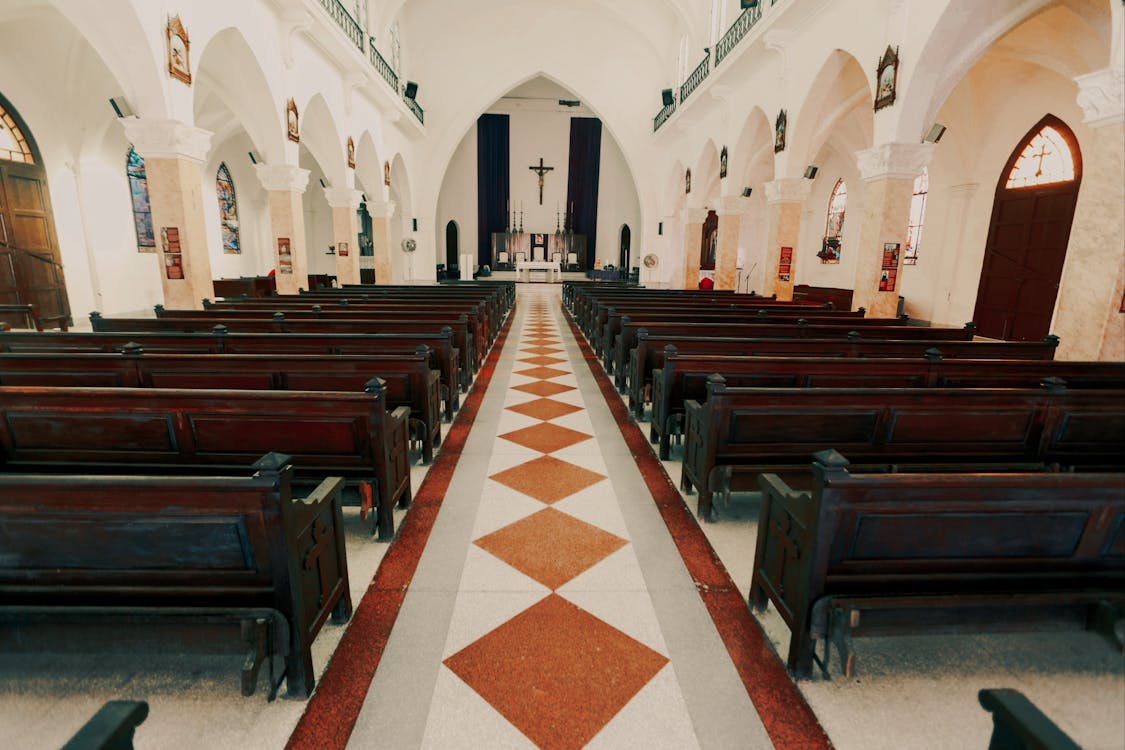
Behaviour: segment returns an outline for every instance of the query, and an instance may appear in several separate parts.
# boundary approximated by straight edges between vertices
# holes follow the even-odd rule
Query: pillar
[[[259,164],[256,168],[260,182],[267,192],[270,212],[272,247],[278,294],[297,294],[299,290],[308,288],[308,267],[303,198],[310,171],[286,164],[267,165]]]
[[[122,122],[127,137],[140,156],[144,158],[153,226],[157,241],[164,306],[175,309],[202,309],[202,299],[214,297],[206,228],[204,222],[201,167],[209,151],[212,133],[174,120],[155,120],[124,118]]]
[[[902,254],[906,246],[914,181],[929,161],[934,147],[932,143],[886,143],[856,153],[860,175],[865,184],[859,238],[855,246],[857,254],[853,301],[853,306],[866,308],[868,318],[890,318],[896,316],[901,288]],[[897,253],[891,251],[890,245],[897,245]]]
[[[720,290],[735,290],[737,285],[738,244],[741,218],[744,208],[744,199],[740,196],[725,196],[720,198],[717,208],[718,220],[718,229],[715,276],[715,289]]]
[[[1081,360],[1108,359],[1125,361],[1125,313],[1120,312],[1123,297],[1122,278],[1125,273],[1125,259],[1122,252],[1122,238],[1125,234],[1125,217],[1122,213],[1125,197],[1122,175],[1125,170],[1125,77],[1120,69],[1112,68],[1077,77],[1078,102],[1085,114],[1084,122],[1091,130],[1090,137],[1081,140],[1083,174],[1062,275],[1052,330],[1061,340],[1057,355],[1058,359]]]
[[[328,187],[324,189],[325,196],[332,210],[333,222],[333,241],[336,251],[336,265],[335,274],[339,285],[360,283],[360,276],[357,209],[362,199],[362,192],[353,189]]]
[[[700,248],[702,237],[702,228],[708,214],[708,208],[685,208],[683,214],[684,237],[683,250],[683,289],[698,289],[700,277]]]
[[[391,241],[391,222],[397,205],[392,201],[384,202],[367,202],[368,210],[372,218],[372,227],[375,279],[375,283],[379,285],[389,285],[394,283]]]
[[[769,232],[767,242],[764,284],[765,290],[775,295],[780,300],[792,300],[803,203],[811,193],[812,181],[802,178],[782,178],[764,184],[769,212]],[[783,264],[783,248],[788,261]]]

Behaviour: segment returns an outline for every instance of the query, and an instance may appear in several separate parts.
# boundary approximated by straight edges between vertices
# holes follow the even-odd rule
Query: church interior
[[[1125,748],[1125,3],[1120,0],[246,0],[0,0],[0,745],[16,748],[865,748]]]

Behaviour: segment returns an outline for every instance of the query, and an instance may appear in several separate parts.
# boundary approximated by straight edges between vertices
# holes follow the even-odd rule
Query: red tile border
[[[506,323],[446,437],[432,467],[415,494],[414,503],[401,525],[399,533],[381,562],[370,586],[361,599],[344,634],[286,746],[286,750],[344,750],[352,732],[412,579],[465,444],[493,375],[516,313],[514,305]]]
[[[631,421],[627,408],[565,309],[564,314],[587,365],[592,373],[693,580],[774,746],[780,750],[830,749],[832,745],[813,712],[789,676],[780,658],[773,649],[760,625],[751,615],[746,600],[736,586],[637,425]]]

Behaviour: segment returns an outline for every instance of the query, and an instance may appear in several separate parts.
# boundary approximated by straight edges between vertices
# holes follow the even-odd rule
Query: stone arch
[[[329,184],[335,187],[346,187],[346,160],[345,145],[335,120],[322,94],[314,94],[300,112],[300,123],[301,145],[305,147],[321,167]]]
[[[874,127],[871,82],[862,65],[847,51],[836,49],[829,53],[814,79],[800,107],[788,113],[787,172],[784,177],[798,177],[829,141],[835,141],[837,150],[854,152],[872,146]]]

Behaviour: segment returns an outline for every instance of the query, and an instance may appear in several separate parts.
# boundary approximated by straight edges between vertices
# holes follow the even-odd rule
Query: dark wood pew
[[[329,289],[334,288],[333,283],[336,279],[335,275],[327,274],[307,274],[307,289],[314,291],[321,289]]]
[[[821,303],[830,303],[838,310],[850,310],[852,306],[854,291],[850,289],[827,287],[812,286],[805,284],[798,284],[793,287],[793,300]]]
[[[511,283],[482,285],[458,284],[395,287],[383,286],[356,286],[346,285],[343,289],[320,290],[313,292],[303,292],[297,296],[317,301],[347,299],[374,302],[392,300],[423,304],[433,301],[484,303],[492,320],[500,321],[515,304],[515,286]]]
[[[105,703],[93,717],[63,746],[62,750],[134,750],[133,742],[135,730],[147,718],[149,711],[147,702],[139,701],[116,700]]]
[[[778,302],[775,298],[755,295],[739,295],[730,291],[698,290],[653,290],[641,288],[625,289],[618,288],[598,289],[584,289],[574,291],[568,308],[583,331],[587,329],[600,307],[624,304],[666,305],[670,307],[685,305],[744,305],[794,307],[792,306],[816,307],[811,303]]]
[[[411,495],[407,449],[409,408],[403,407],[387,412],[383,381],[373,378],[366,393],[182,389],[34,387],[0,386],[0,459],[5,471],[106,472],[122,466],[205,467],[212,472],[223,468],[244,469],[265,452],[276,451],[294,456],[298,480],[316,483],[329,474],[349,478],[364,515],[374,506],[380,542],[393,539],[393,507],[408,507]]]
[[[722,376],[729,387],[836,388],[968,388],[1036,388],[1047,377],[1062,378],[1071,389],[1102,388],[1125,388],[1125,363],[1040,360],[945,360],[938,349],[929,350],[924,357],[908,358],[732,357],[678,353],[675,346],[666,346],[662,367],[652,372],[652,415],[650,423],[650,438],[659,444],[659,456],[666,461],[669,456],[670,435],[678,434],[686,400],[706,401],[707,378],[714,373]],[[643,418],[639,398],[630,403],[638,420]]]
[[[604,323],[609,308],[623,309],[629,307],[657,308],[662,312],[703,312],[720,309],[745,309],[748,313],[757,314],[758,310],[790,312],[821,310],[830,313],[834,311],[825,306],[780,301],[748,295],[721,297],[703,297],[684,300],[659,297],[644,299],[632,299],[628,297],[606,297],[580,300],[575,318],[581,330],[590,338],[594,335],[599,323]]]
[[[6,304],[0,306],[0,322],[4,323],[8,328],[16,328],[43,331],[48,327],[57,328],[63,331],[68,331],[69,318],[65,315],[43,317],[38,314],[33,305],[29,304]]]
[[[749,602],[759,612],[772,602],[792,632],[787,663],[797,678],[810,678],[814,660],[827,675],[830,644],[839,648],[846,676],[852,676],[855,660],[850,638],[868,634],[945,632],[958,626],[988,629],[1034,629],[1064,618],[1080,626],[1095,625],[1104,615],[1105,604],[1119,610],[1125,599],[1125,475],[1118,473],[1056,473],[1050,472],[865,474],[848,470],[848,460],[832,449],[814,455],[812,492],[795,490],[774,473],[761,475],[762,501]],[[825,640],[824,658],[815,654],[815,641]]]
[[[1001,359],[1052,360],[1060,339],[1054,336],[1047,336],[1043,342],[967,341],[892,340],[865,340],[859,335],[843,339],[746,339],[696,338],[677,335],[654,335],[641,330],[624,373],[630,400],[637,415],[642,412],[646,387],[651,385],[653,372],[663,366],[666,346],[673,345],[681,354],[704,354],[722,356],[760,356],[857,358],[874,357],[918,358],[932,355],[931,349],[948,359]],[[904,333],[917,330],[911,326]]]
[[[58,617],[123,616],[145,620],[184,621],[176,637],[188,641],[200,621],[227,619],[243,622],[244,633],[252,636],[252,655],[242,673],[242,694],[251,695],[263,662],[272,674],[273,655],[285,656],[285,676],[290,696],[307,697],[315,683],[310,646],[327,618],[343,624],[352,613],[340,501],[341,477],[324,478],[306,498],[292,495],[294,472],[288,455],[269,454],[252,463],[253,476],[188,476],[152,474],[89,476],[73,473],[0,473],[0,533],[5,552],[0,558],[0,611],[5,617],[53,620]],[[277,687],[271,679],[271,697]]]
[[[212,280],[215,296],[234,298],[240,297],[257,298],[268,297],[276,294],[276,282],[274,277],[267,276],[247,277],[218,279]]]
[[[422,446],[422,461],[432,462],[434,448],[440,445],[441,403],[439,372],[430,368],[430,352],[425,347],[413,354],[355,356],[343,355],[324,356],[288,354],[147,354],[139,344],[126,344],[120,353],[0,353],[0,385],[29,386],[240,389],[363,392],[373,376],[384,380],[387,408],[410,407],[412,432]]]
[[[978,699],[982,707],[992,715],[993,729],[988,750],[1082,750],[1075,742],[1019,691],[1008,689],[985,689],[978,692]]]
[[[720,375],[708,378],[706,403],[690,400],[685,403],[685,444],[681,489],[699,489],[698,514],[710,520],[714,491],[726,498],[732,490],[756,488],[758,473],[783,473],[790,482],[805,481],[809,454],[833,447],[849,456],[858,464],[884,467],[892,465],[949,466],[984,464],[1056,465],[1088,469],[1119,465],[1125,450],[1125,390],[1070,390],[1054,380],[1037,389],[869,388],[730,388]]]

